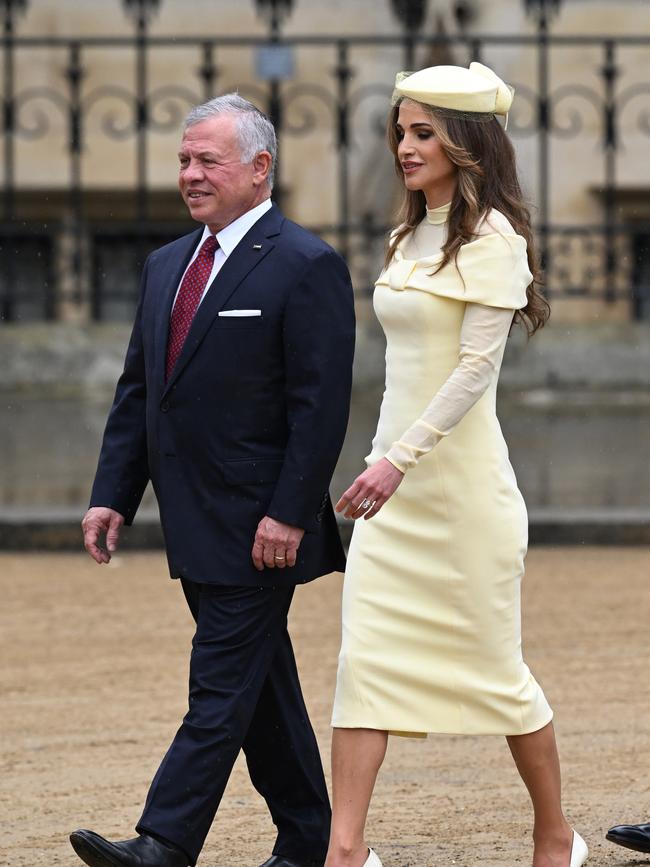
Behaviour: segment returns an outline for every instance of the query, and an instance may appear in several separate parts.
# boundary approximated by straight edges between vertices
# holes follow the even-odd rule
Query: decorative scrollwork
[[[48,113],[37,104],[32,106],[33,102],[42,102],[57,109],[66,120],[70,109],[69,101],[59,92],[52,88],[45,86],[27,88],[16,95],[15,100],[16,109],[15,133],[25,139],[36,140],[49,134],[51,130],[51,120]],[[34,116],[30,119],[24,117],[26,107],[31,108]]]
[[[301,106],[300,101],[306,98],[315,100],[325,107],[333,119],[337,108],[336,100],[332,92],[322,85],[306,83],[308,84],[297,84],[289,86],[284,93],[283,105],[286,113],[283,131],[295,136],[305,136],[314,130],[318,124],[317,112],[314,103]],[[294,119],[290,113],[291,109],[300,115]]]
[[[199,96],[188,88],[178,85],[166,85],[152,91],[148,98],[149,112],[149,129],[159,132],[170,132],[179,129],[189,109],[196,105],[201,101]],[[161,113],[162,117],[157,117],[157,112]]]
[[[568,121],[562,123],[559,119],[559,110],[562,103],[571,98],[579,100],[593,107],[596,113],[597,124],[601,125],[604,109],[604,100],[596,91],[584,85],[578,84],[568,84],[557,88],[554,93],[550,95],[549,100],[551,108],[550,117],[550,124],[552,132],[560,138],[569,138],[574,137],[583,131],[585,126],[584,116],[574,107],[569,109]]]
[[[160,5],[156,0],[131,0],[136,22],[135,36],[113,37],[106,44],[119,44],[125,68],[113,79],[103,61],[105,39],[73,35],[29,44],[7,32],[0,124],[4,124],[5,180],[4,210],[9,226],[16,215],[18,164],[15,155],[21,141],[62,142],[59,154],[52,152],[52,177],[62,186],[72,178],[72,197],[82,201],[95,161],[82,162],[82,144],[113,139],[135,152],[137,202],[144,214],[155,150],[149,146],[153,138],[177,134],[187,109],[210,96],[218,78],[219,92],[236,91],[270,113],[277,124],[281,145],[309,136],[322,138],[317,151],[327,159],[329,194],[324,196],[320,218],[328,220],[323,232],[346,252],[363,286],[371,286],[381,258],[385,229],[371,218],[388,219],[395,198],[391,155],[382,143],[392,90],[384,72],[405,48],[416,48],[419,40],[396,35],[377,41],[339,36],[317,39],[318,51],[328,50],[330,69],[321,67],[321,55],[311,54],[311,64],[299,65],[300,77],[263,82],[240,70],[260,40],[255,36],[223,37],[209,29],[195,38],[149,37],[147,12]],[[639,237],[648,231],[617,190],[617,181],[642,175],[642,162],[627,167],[618,175],[620,157],[636,154],[650,135],[650,83],[643,78],[641,60],[650,43],[644,34],[634,40],[596,37],[579,40],[592,70],[571,76],[573,67],[567,60],[566,41],[549,34],[536,45],[530,38],[454,36],[447,45],[443,34],[436,34],[428,48],[438,53],[453,48],[456,62],[466,46],[470,53],[489,54],[501,45],[529,51],[545,65],[522,72],[508,126],[513,138],[524,138],[519,153],[528,157],[527,180],[537,182],[541,201],[540,220],[548,223],[539,240],[548,247],[547,284],[552,294],[610,298],[630,294],[637,276]],[[590,225],[559,226],[551,217],[560,196],[573,196],[580,186],[580,200],[587,184],[601,188],[599,211]],[[309,178],[297,189],[294,161],[288,159],[283,167],[285,185],[302,195],[318,188],[325,166],[314,165],[314,188]],[[569,180],[571,190],[560,184],[557,166],[564,159],[561,181],[567,181],[566,162],[574,158],[578,147],[593,149]],[[57,58],[58,74],[35,79],[42,86],[31,86],[34,65],[51,53]],[[114,166],[116,183],[130,184],[131,164],[122,172],[122,161]],[[293,47],[306,53],[314,50],[314,40],[291,39]],[[74,230],[83,233],[84,208],[73,213]],[[176,67],[162,63],[172,48]],[[547,93],[543,90],[546,80],[553,82]],[[10,0],[16,10],[22,0]]]
[[[644,82],[629,86],[618,95],[617,102],[619,122],[622,121],[623,114],[628,105],[640,96],[650,97],[650,84]],[[646,135],[650,136],[650,105],[641,112],[637,121],[637,127],[639,131]]]
[[[104,100],[110,100],[115,103],[120,103],[122,112],[125,107],[130,116],[125,120],[120,120],[116,112],[116,108],[109,108],[101,121],[101,127],[107,136],[116,140],[125,140],[134,135],[137,129],[137,100],[134,94],[124,87],[117,85],[102,85],[86,95],[82,103],[82,107],[86,117],[90,116],[95,106]]]

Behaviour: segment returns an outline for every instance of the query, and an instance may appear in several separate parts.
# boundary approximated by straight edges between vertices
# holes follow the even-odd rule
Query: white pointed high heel
[[[382,863],[376,853],[369,847],[369,854],[367,859],[364,863],[363,867],[382,867]],[[573,862],[571,866],[573,867]],[[578,864],[578,862],[575,863]]]
[[[577,831],[573,830],[573,837],[570,861],[570,867],[582,867],[585,863],[588,857],[588,849],[586,843]]]

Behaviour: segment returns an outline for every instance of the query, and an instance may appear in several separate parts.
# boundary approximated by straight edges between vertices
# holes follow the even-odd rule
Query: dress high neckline
[[[428,223],[435,225],[440,225],[445,223],[447,219],[451,206],[451,202],[448,203],[436,208],[426,210],[426,218]]]

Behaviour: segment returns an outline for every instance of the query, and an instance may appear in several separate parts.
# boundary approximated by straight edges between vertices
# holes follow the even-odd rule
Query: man
[[[644,853],[650,853],[650,823],[643,824],[621,825],[615,826],[609,829],[606,835],[606,839],[628,849]]]
[[[204,227],[152,253],[145,264],[134,328],[105,432],[90,507],[82,522],[86,550],[99,564],[109,562],[123,523],[131,524],[149,478],[158,499],[171,577],[179,578],[197,624],[190,664],[189,709],[151,785],[135,838],[114,844],[90,831],[75,831],[70,838],[77,854],[91,867],[184,867],[195,864],[240,749],[244,749],[252,782],[265,799],[279,833],[267,867],[313,867],[323,865],[331,813],[317,745],[304,704],[285,622],[295,586],[342,567],[345,562],[327,489],[347,426],[354,336],[353,297],[347,267],[330,246],[284,218],[270,200],[276,149],[274,129],[264,114],[234,93],[191,110],[180,149],[180,190],[192,216]],[[106,532],[106,550],[98,543]]]

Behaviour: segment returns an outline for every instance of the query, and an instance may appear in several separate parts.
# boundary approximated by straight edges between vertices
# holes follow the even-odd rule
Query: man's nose
[[[202,164],[199,160],[193,161],[192,159],[183,171],[183,176],[186,181],[190,181],[200,179],[204,176]]]

